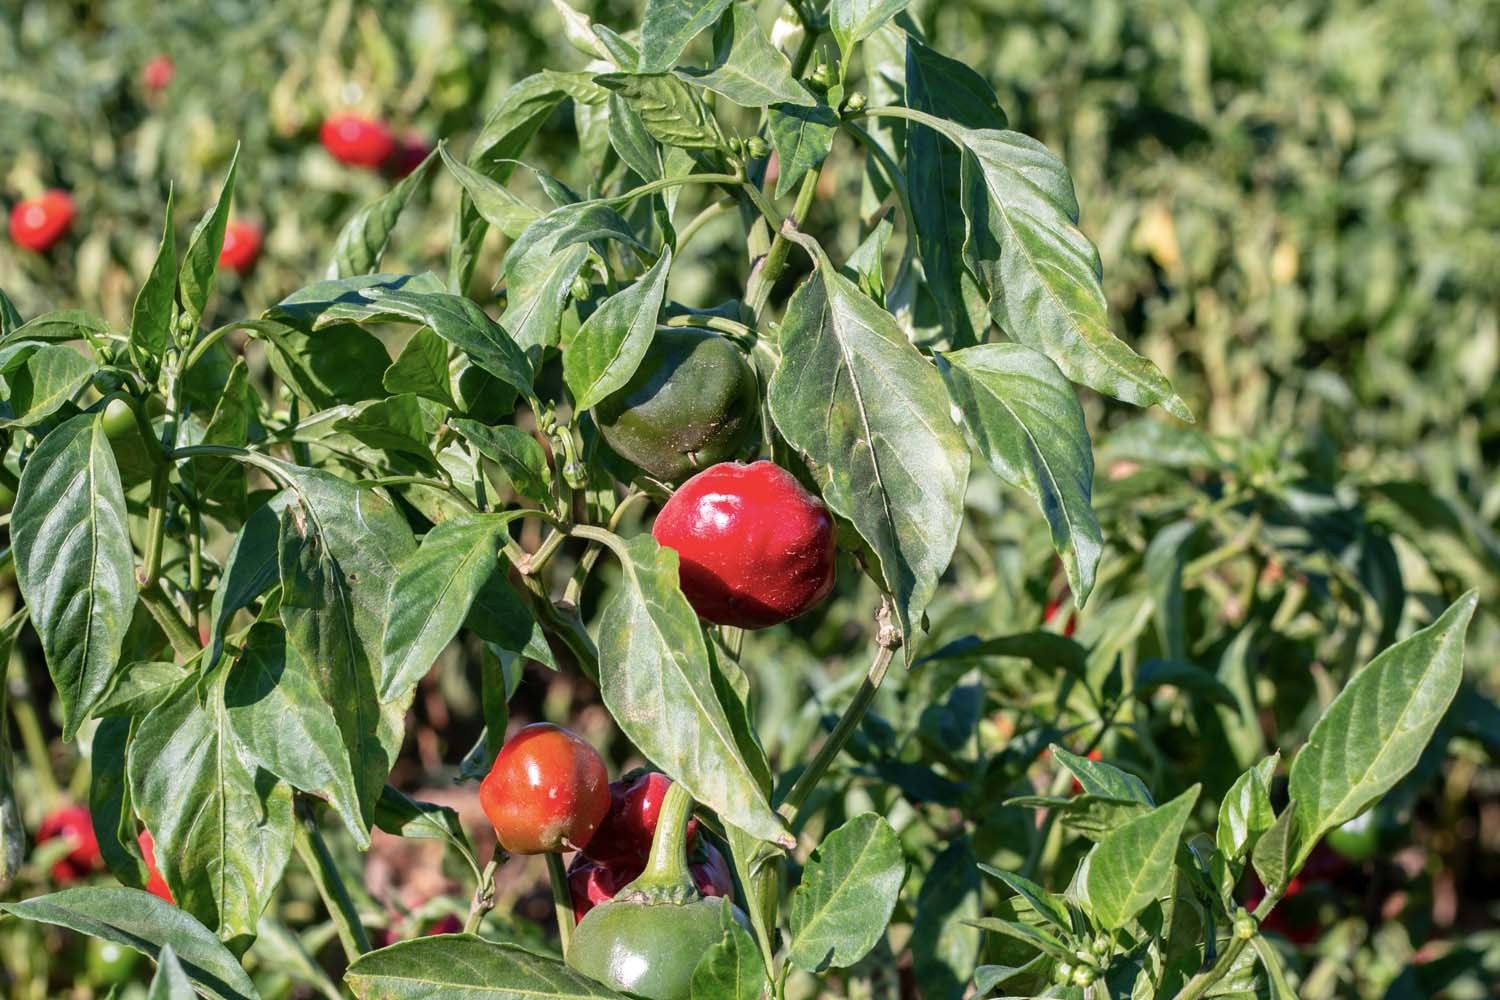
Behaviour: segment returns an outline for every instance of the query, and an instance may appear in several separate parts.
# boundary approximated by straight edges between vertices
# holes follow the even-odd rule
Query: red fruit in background
[[[1103,760],[1102,751],[1096,748],[1089,751],[1086,756],[1087,760],[1098,762]],[[1072,794],[1075,795],[1083,791],[1083,787],[1077,779],[1073,777],[1072,782]]]
[[[38,845],[60,838],[66,839],[73,846],[68,854],[53,864],[51,874],[54,882],[61,886],[69,885],[103,868],[103,860],[89,812],[79,805],[69,805],[57,809],[47,815],[38,829],[37,840]]]
[[[400,136],[395,150],[385,165],[386,171],[393,177],[398,179],[406,177],[424,161],[434,147],[430,140],[420,133],[408,132]]]
[[[664,798],[672,783],[665,775],[658,772],[649,772],[632,779],[621,779],[610,784],[611,805],[608,813],[582,853],[590,859],[605,865],[632,863],[643,866],[648,857]],[[690,818],[687,825],[686,844],[690,856],[695,848],[698,823],[696,818]]]
[[[612,899],[624,887],[635,880],[644,871],[645,863],[632,861],[615,864],[601,864],[579,854],[567,872],[576,923],[594,906]],[[698,890],[705,896],[729,898],[733,896],[734,886],[727,860],[712,844],[702,844],[699,852],[690,852],[689,871]]]
[[[167,55],[161,54],[153,57],[145,64],[142,70],[142,84],[148,92],[155,94],[169,86],[175,74],[175,66],[173,60]]]
[[[389,127],[380,121],[353,114],[342,114],[329,117],[321,126],[320,137],[323,146],[336,159],[345,164],[377,170],[391,158],[397,147],[396,139]]]
[[[610,799],[608,776],[602,758],[592,746],[570,731],[544,722],[524,727],[503,746],[480,789],[480,804],[495,829],[502,848],[513,854],[559,853],[585,847],[609,811]]]
[[[175,905],[175,900],[157,864],[156,859],[154,840],[149,831],[142,831],[138,838],[138,845],[148,871],[147,891],[170,904]]]
[[[251,222],[235,220],[227,223],[218,263],[221,268],[230,269],[243,276],[252,270],[260,254],[263,236],[261,227]]]
[[[1051,624],[1061,610],[1063,598],[1059,597],[1049,600],[1044,610],[1044,624]],[[1070,639],[1076,632],[1077,624],[1076,614],[1070,612],[1062,627],[1062,634]]]
[[[455,915],[449,914],[436,921],[423,932],[423,936],[432,936],[456,934],[461,933],[463,929],[463,922]]]
[[[714,623],[752,629],[764,628],[798,617],[821,601],[832,589],[835,577],[835,538],[832,518],[822,503],[804,489],[790,473],[766,460],[747,464],[721,462],[689,478],[663,506],[652,531],[659,544],[676,550],[680,559],[680,581],[683,592],[700,617]]]
[[[20,201],[12,208],[9,225],[11,238],[18,245],[38,253],[44,253],[56,245],[69,230],[75,218],[76,210],[72,197],[65,191],[53,189],[37,197]]]

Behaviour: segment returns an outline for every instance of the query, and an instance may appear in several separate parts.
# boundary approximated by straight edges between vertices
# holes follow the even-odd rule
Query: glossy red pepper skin
[[[397,140],[390,128],[381,121],[354,114],[337,114],[326,119],[321,126],[320,137],[323,146],[336,160],[347,165],[379,170],[397,150]]]
[[[611,805],[609,812],[582,853],[591,860],[603,864],[644,864],[649,854],[665,794],[673,782],[660,772],[647,772],[630,779],[621,779],[610,784]],[[698,825],[696,818],[689,818],[687,830],[688,853],[693,854],[696,845]]]
[[[219,258],[220,268],[234,271],[242,276],[247,274],[253,269],[259,258],[262,249],[263,235],[261,227],[251,222],[236,220],[227,224]]]
[[[480,804],[496,830],[501,847],[513,854],[557,853],[585,848],[610,808],[609,780],[603,760],[594,748],[571,731],[544,722],[524,727],[503,746],[480,789]]]
[[[756,630],[788,621],[808,611],[826,597],[834,585],[836,546],[833,520],[825,506],[785,470],[766,460],[747,464],[721,462],[688,479],[663,506],[652,531],[658,543],[679,553],[681,589],[700,618],[718,624]]]
[[[9,220],[10,237],[17,245],[37,253],[44,253],[53,248],[70,230],[76,216],[76,206],[71,196],[65,191],[53,189],[33,198],[22,200],[13,207]]]
[[[45,817],[37,832],[38,845],[63,838],[72,844],[72,851],[52,865],[51,874],[53,881],[60,886],[70,885],[103,868],[103,859],[89,812],[80,805],[67,805],[54,810]]]

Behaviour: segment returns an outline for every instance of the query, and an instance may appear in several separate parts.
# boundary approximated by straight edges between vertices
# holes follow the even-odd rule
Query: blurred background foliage
[[[981,860],[1060,887],[1088,842],[1005,801],[1021,793],[1067,791],[1043,749],[1054,740],[1142,773],[1161,801],[1201,779],[1206,817],[1237,772],[1279,746],[1287,757],[1352,671],[1473,585],[1482,589],[1465,688],[1423,764],[1378,811],[1379,851],[1369,859],[1330,861],[1281,918],[1285,957],[1300,997],[1486,997],[1500,975],[1500,708],[1500,70],[1500,7],[1456,0],[928,0],[911,8],[928,39],[993,82],[1013,127],[1043,139],[1073,170],[1085,229],[1099,246],[1118,333],[1165,369],[1199,418],[1192,427],[1087,397],[1098,465],[1095,500],[1108,545],[1095,596],[1075,610],[1030,503],[980,471],[958,557],[931,615],[930,658],[888,684],[824,798],[820,825],[875,807],[899,827],[915,868],[891,941],[851,975],[842,995],[960,997],[975,961],[1004,962],[1004,948],[963,923],[1005,905],[973,866]],[[236,142],[243,144],[235,214],[266,226],[266,255],[247,279],[222,275],[221,319],[252,314],[321,275],[341,223],[391,180],[337,165],[316,142],[323,117],[348,108],[383,117],[399,132],[463,148],[507,85],[536,70],[582,66],[550,4],[521,0],[306,3],[0,2],[0,203],[65,186],[80,203],[73,235],[45,258],[0,241],[0,284],[25,314],[82,306],[121,326],[154,253],[169,182],[185,219],[212,198]],[[766,748],[783,771],[804,757],[863,674],[874,598],[849,571],[825,613],[746,640]],[[453,647],[424,685],[398,784],[461,804],[451,780],[477,734],[479,647]],[[364,907],[410,935],[455,909],[439,866],[387,844],[366,865]],[[306,888],[291,881],[272,923],[253,953],[267,996],[313,995],[303,959],[328,942]],[[840,142],[808,227],[830,246],[852,250],[877,212],[857,146]],[[513,717],[565,720],[633,764],[587,684],[528,665]],[[384,268],[444,272],[457,184],[441,172],[402,220]],[[707,306],[740,293],[744,242],[728,216],[673,270],[676,297]],[[0,928],[1,981],[15,998],[49,996],[73,960],[13,925]],[[594,181],[570,152],[599,132],[565,105],[526,155],[583,191]],[[540,866],[512,871],[507,894],[523,941],[549,909]],[[872,99],[899,92],[899,62],[855,68]],[[142,65],[163,51],[176,62],[174,83],[154,97],[141,86]],[[633,0],[575,4],[604,25],[636,23]],[[62,782],[83,787],[77,752],[56,744],[46,751]],[[494,234],[473,292],[484,297],[504,243]],[[11,682],[45,688],[37,656]]]

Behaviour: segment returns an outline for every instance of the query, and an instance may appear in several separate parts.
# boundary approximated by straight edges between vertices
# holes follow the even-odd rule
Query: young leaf
[[[383,374],[382,383],[385,389],[393,394],[410,393],[432,400],[454,411],[460,408],[453,396],[448,344],[429,328],[424,326],[418,330],[404,346],[396,359]]]
[[[80,414],[53,429],[31,455],[21,475],[10,526],[18,583],[30,612],[62,707],[64,740],[71,740],[112,684],[138,594],[125,500],[112,450],[96,414]]]
[[[479,515],[440,523],[425,535],[419,547],[403,560],[391,585],[382,650],[379,691],[383,702],[404,697],[417,684],[458,631],[474,601],[488,580],[504,572],[497,560],[504,537],[504,524],[519,511],[503,515]]]
[[[436,996],[481,1000],[619,1000],[620,995],[578,973],[557,959],[542,956],[513,944],[496,944],[470,935],[445,935],[403,942],[359,957],[346,972],[345,982],[356,996],[392,1000],[427,1000]]]
[[[210,633],[207,653],[203,662],[217,663],[222,652],[225,630],[235,614],[250,605],[278,580],[277,553],[279,526],[276,514],[269,506],[260,506],[244,523],[224,563],[219,585],[214,592],[209,615]]]
[[[512,425],[504,424],[492,426],[464,418],[453,418],[448,423],[484,456],[499,465],[519,493],[535,501],[544,502],[550,500],[552,493],[552,474],[550,464],[540,444],[529,434]]]
[[[831,0],[828,9],[831,30],[838,44],[847,66],[854,45],[871,35],[887,21],[908,6],[911,0]]]
[[[363,850],[369,847],[369,827],[362,812],[358,790],[333,712],[320,696],[309,665],[287,646],[283,631],[271,623],[255,624],[229,671],[224,696],[229,725],[250,758],[263,769],[305,793],[327,800],[345,823],[357,847]]]
[[[473,206],[487,223],[494,226],[511,239],[517,238],[526,227],[540,217],[541,213],[504,187],[502,183],[458,161],[449,153],[445,144],[440,143],[438,150],[446,166],[462,186]]]
[[[147,994],[146,1000],[195,1000],[197,995],[172,946],[168,943],[164,945],[157,957],[158,969]]]
[[[795,104],[776,104],[769,109],[768,134],[779,165],[775,195],[779,198],[794,188],[809,171],[821,165],[829,154],[838,125],[838,117],[827,104],[818,104],[808,107]]]
[[[865,956],[876,944],[888,924],[907,873],[905,859],[896,833],[884,818],[868,813],[855,817],[826,836],[810,858],[790,902],[791,958],[798,967],[810,972],[822,972],[830,968],[847,968]]]
[[[1077,755],[1056,744],[1052,744],[1050,748],[1053,758],[1070,772],[1079,783],[1085,793],[1102,797],[1141,802],[1150,805],[1154,804],[1149,792],[1141,779],[1105,762],[1091,760]]]
[[[726,148],[726,139],[716,120],[698,95],[676,76],[664,73],[659,75],[616,74],[603,74],[594,79],[599,85],[623,97],[637,113],[647,131],[660,142],[683,149],[716,150]]]
[[[0,903],[0,910],[17,918],[57,926],[129,948],[156,960],[164,947],[170,945],[188,977],[203,994],[216,1000],[259,1000],[259,993],[239,962],[209,930],[184,911],[148,893],[134,889],[115,887],[80,887],[12,903]]]
[[[1299,819],[1296,800],[1292,800],[1257,842],[1252,854],[1253,865],[1262,882],[1270,892],[1281,892],[1295,873],[1296,857],[1299,844],[1302,840],[1298,826]]]
[[[662,73],[671,69],[686,46],[695,36],[717,21],[730,4],[731,0],[647,0],[641,28],[640,60],[636,70],[640,73]]]
[[[668,247],[653,266],[634,283],[604,301],[581,325],[563,356],[563,373],[578,410],[590,409],[601,400],[623,387],[635,373],[652,340],[666,290],[672,255]]]
[[[763,840],[786,844],[789,838],[738,748],[732,726],[715,690],[703,635],[697,617],[679,588],[677,553],[659,546],[649,534],[611,545],[622,563],[623,581],[598,620],[600,688],[607,707],[629,739],[649,759],[723,819]]]
[[[979,864],[980,869],[1004,882],[1014,893],[1022,898],[1039,915],[1067,935],[1071,935],[1073,930],[1070,916],[1065,906],[1043,888],[1017,874],[1011,873],[986,864]]]
[[[173,198],[169,191],[166,207],[163,234],[154,263],[134,302],[128,344],[131,357],[148,380],[154,380],[171,336],[178,273],[173,226]]]
[[[236,178],[239,149],[237,145],[216,202],[199,222],[192,233],[177,276],[177,296],[184,314],[196,328],[202,316],[211,292],[218,266]]]
[[[1324,834],[1364,811],[1414,767],[1457,691],[1462,677],[1464,636],[1478,602],[1477,592],[1470,590],[1428,627],[1382,652],[1349,682],[1315,725],[1291,766],[1288,795],[1297,801],[1302,840],[1297,860],[1299,865]]]
[[[695,967],[691,980],[691,1000],[760,1000],[767,988],[766,972],[761,953],[754,940],[735,918],[731,908],[724,907],[720,910],[724,937],[719,943],[709,948]]]
[[[891,315],[881,310],[835,269],[814,242],[805,242],[815,260],[815,272],[797,289],[789,303],[780,334],[781,357],[769,382],[769,406],[778,429],[808,461],[829,508],[850,521],[875,554],[885,588],[894,596],[908,663],[914,657],[913,627],[919,622],[956,545],[969,469],[969,453],[953,420],[942,378],[906,338]]]
[[[206,706],[190,691],[166,700],[141,721],[130,747],[128,766],[132,802],[156,842],[156,859],[177,903],[239,951],[253,941],[257,922],[279,883],[293,847],[292,789],[279,781],[267,780],[245,753],[230,725],[220,684],[208,691]]]
[[[1216,847],[1222,856],[1237,861],[1246,855],[1275,820],[1275,814],[1270,801],[1269,790],[1280,756],[1278,752],[1244,772],[1229,789],[1220,803],[1215,840]]]
[[[7,340],[13,332],[23,325],[23,319],[10,298],[0,289],[0,342]]]
[[[1073,595],[1081,607],[1091,591],[1104,539],[1091,505],[1094,464],[1084,413],[1071,384],[1047,357],[1019,344],[993,343],[969,348],[939,357],[939,369],[979,451],[1001,479],[1025,491],[1038,503],[1049,524],[1054,547],[1062,556]]]
[[[1183,830],[1199,794],[1200,786],[1195,786],[1164,805],[1124,824],[1103,839],[1094,850],[1086,880],[1087,890],[1096,919],[1107,930],[1118,930],[1163,894],[1170,881]]]
[[[244,357],[236,358],[220,397],[199,443],[241,446],[247,439],[255,413],[256,398],[248,380],[248,369]],[[244,467],[233,458],[204,456],[192,460],[183,467],[183,474],[200,495],[218,505],[219,512],[237,520],[242,517],[246,497],[247,483]]]
[[[773,104],[810,105],[817,103],[810,93],[796,81],[786,56],[769,41],[760,25],[753,4],[734,2],[728,15],[721,19],[715,34],[715,65],[708,69],[682,68],[675,71],[679,77],[720,94],[741,107],[758,108]]]
[[[345,224],[335,243],[332,259],[327,269],[327,277],[334,279],[377,272],[395,226],[435,159],[435,152],[429,152],[420,164],[384,195],[363,207]]]

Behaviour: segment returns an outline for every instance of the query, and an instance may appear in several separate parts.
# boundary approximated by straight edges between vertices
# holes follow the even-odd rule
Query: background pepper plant
[[[1326,457],[1251,437],[1231,445],[1170,421],[1117,429],[1095,514],[1093,450],[1077,389],[1191,419],[1163,372],[1117,338],[1067,169],[1045,145],[1012,129],[986,77],[930,46],[903,3],[791,4],[770,30],[750,3],[650,1],[637,31],[555,5],[582,69],[548,69],[510,88],[467,147],[443,146],[342,230],[326,276],[251,318],[207,321],[239,165],[190,235],[172,217],[123,327],[68,310],[24,318],[0,300],[6,479],[16,479],[9,550],[23,603],[2,634],[41,649],[64,740],[88,742],[87,798],[100,859],[126,888],[97,883],[2,905],[9,917],[71,930],[153,956],[161,996],[343,995],[612,996],[594,964],[562,960],[604,916],[572,928],[568,873],[552,859],[557,937],[521,930],[494,908],[499,865],[477,854],[454,813],[391,787],[417,691],[454,640],[475,650],[483,732],[459,770],[476,782],[500,755],[527,662],[594,685],[618,733],[672,782],[642,878],[658,906],[688,903],[692,838],[726,858],[733,904],[693,967],[642,995],[709,997],[919,991],[921,995],[1293,995],[1274,917],[1328,834],[1342,830],[1424,768],[1487,721],[1461,691],[1464,636],[1478,600],[1437,554],[1410,578],[1392,543],[1431,511],[1420,495],[1388,488],[1351,501]],[[837,589],[815,582],[763,633],[718,624],[679,571],[697,552],[661,545],[643,521],[690,475],[715,462],[765,456],[825,505],[838,538]],[[457,933],[376,947],[344,859],[377,832],[442,840],[474,893]],[[397,220],[439,170],[461,186],[443,273],[380,273]],[[321,910],[298,940],[265,916],[295,878],[312,883]],[[25,854],[8,761],[0,760],[1,875],[15,875]],[[819,658],[865,660],[798,707],[784,673],[821,678]],[[571,121],[566,170],[531,159],[538,133]],[[1257,653],[1304,667],[1267,697],[1251,665]],[[629,915],[643,939],[670,925],[651,905]],[[1486,539],[1457,515],[1441,524],[1460,543]],[[641,961],[680,961],[671,931]],[[737,247],[737,276],[702,276]],[[746,534],[696,543],[735,555]],[[1269,745],[1260,713],[1286,717]]]

